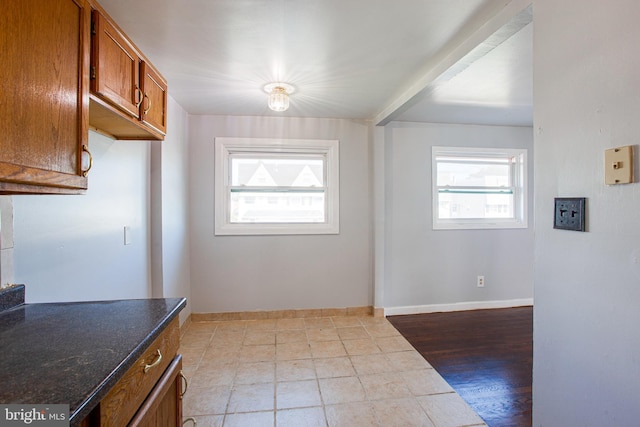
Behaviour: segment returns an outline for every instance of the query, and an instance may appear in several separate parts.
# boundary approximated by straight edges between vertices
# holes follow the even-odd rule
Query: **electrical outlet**
[[[484,276],[479,276],[481,275],[477,276],[477,287],[484,287],[485,283],[485,281]]]
[[[585,222],[586,198],[554,198],[554,228],[575,231],[585,231]]]

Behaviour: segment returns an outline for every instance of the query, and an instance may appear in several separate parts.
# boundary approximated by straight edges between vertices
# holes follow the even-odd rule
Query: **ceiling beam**
[[[426,64],[421,74],[412,82],[399,91],[387,104],[385,108],[375,116],[374,123],[378,126],[385,125],[400,115],[421,99],[424,94],[432,91],[438,85],[449,80],[507,40],[531,22],[533,18],[531,0],[513,0],[490,19],[470,33],[460,34],[457,38],[461,40],[449,51],[435,57]]]

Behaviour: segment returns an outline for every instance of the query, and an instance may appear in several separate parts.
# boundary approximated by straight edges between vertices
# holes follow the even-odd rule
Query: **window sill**
[[[488,229],[486,230],[499,229],[525,229],[529,227],[526,221],[516,221],[512,220],[504,221],[495,221],[489,220],[481,222],[475,221],[464,222],[461,220],[457,220],[454,222],[441,222],[433,224],[433,230],[471,230],[476,229],[481,230]]]
[[[337,225],[323,224],[250,224],[244,223],[242,224],[232,224],[216,225],[215,230],[215,235],[316,235],[339,234],[339,228]]]

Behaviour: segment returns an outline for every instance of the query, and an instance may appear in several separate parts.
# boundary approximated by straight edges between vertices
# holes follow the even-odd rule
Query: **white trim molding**
[[[528,196],[527,149],[517,148],[491,148],[432,146],[432,218],[433,230],[488,229],[506,229],[527,228]],[[487,213],[485,209],[505,207],[505,211]],[[442,198],[452,205],[441,212]],[[464,179],[457,183],[456,178],[463,178],[468,175],[474,177],[470,182]],[[500,170],[502,175],[495,171]]]
[[[533,298],[520,299],[491,301],[465,302],[446,304],[436,304],[409,306],[384,307],[384,316],[398,315],[419,314],[442,312],[448,312],[472,310],[485,309],[509,308],[525,306],[533,306]]]
[[[284,139],[216,137],[214,141],[215,147],[214,172],[214,195],[215,235],[276,235],[299,234],[339,234],[339,140]],[[291,158],[295,156],[321,158],[324,165],[322,191],[324,199],[324,221],[320,222],[231,222],[231,205],[232,180],[231,159],[233,155],[267,156]],[[274,183],[273,191],[285,191],[294,187],[279,187]],[[309,190],[310,187],[295,187]]]

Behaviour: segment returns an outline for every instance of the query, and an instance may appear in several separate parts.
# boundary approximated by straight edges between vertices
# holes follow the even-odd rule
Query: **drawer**
[[[182,370],[182,359],[181,355],[177,355],[158,382],[134,417],[130,422],[129,427],[178,427],[182,426],[182,398],[184,393],[182,389],[183,377]]]
[[[99,404],[100,426],[111,426],[120,427],[126,425],[136,412],[177,354],[179,343],[179,321],[176,317],[159,336],[152,343],[143,354],[116,384]]]

